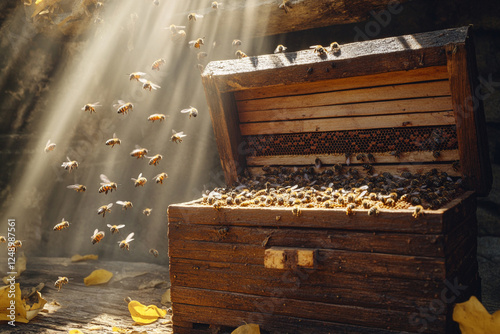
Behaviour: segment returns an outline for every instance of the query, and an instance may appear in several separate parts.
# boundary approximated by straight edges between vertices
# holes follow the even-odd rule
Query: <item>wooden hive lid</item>
[[[467,187],[476,191],[480,195],[487,195],[491,188],[492,175],[488,152],[484,112],[481,100],[474,95],[478,82],[473,44],[470,37],[470,26],[431,32],[345,44],[337,55],[329,52],[321,55],[311,50],[210,62],[204,71],[202,77],[226,182],[231,185],[246,167],[253,173],[262,173],[261,166],[311,166],[318,157],[325,166],[347,163],[346,153],[351,154],[349,164],[362,170],[366,161],[355,159],[359,153],[372,154],[375,159],[373,165],[376,171],[400,172],[406,170],[413,172],[423,172],[436,168],[452,175],[463,176]]]

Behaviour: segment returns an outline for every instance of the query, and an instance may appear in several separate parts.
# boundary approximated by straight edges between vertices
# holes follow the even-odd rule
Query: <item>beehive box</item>
[[[226,182],[234,185],[245,169],[254,175],[265,174],[266,166],[309,167],[319,158],[325,170],[338,163],[363,172],[362,163],[355,158],[358,153],[373,154],[373,173],[425,173],[434,169],[462,178],[467,191],[437,210],[427,210],[423,216],[414,219],[411,209],[381,209],[379,216],[369,216],[365,209],[354,209],[354,215],[346,215],[346,209],[303,208],[300,215],[293,215],[290,207],[254,207],[224,206],[216,209],[198,201],[169,206],[169,251],[174,333],[199,333],[256,322],[263,331],[278,333],[450,333],[459,331],[451,316],[453,304],[481,293],[476,256],[476,195],[486,195],[492,186],[482,105],[473,95],[477,86],[474,52],[468,27],[432,32],[342,45],[340,53],[317,54],[311,50],[209,63],[202,75]]]

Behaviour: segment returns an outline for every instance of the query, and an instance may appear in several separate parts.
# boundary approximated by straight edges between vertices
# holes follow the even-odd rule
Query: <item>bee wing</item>
[[[91,104],[91,106],[96,107],[101,106],[100,103],[101,102],[94,102],[96,103]]]
[[[98,229],[95,229],[93,235],[94,236],[98,233]]]
[[[123,201],[116,201],[117,204],[121,205],[125,205],[127,203]]]
[[[143,76],[147,74],[144,72],[133,72],[132,74],[140,76]]]
[[[138,180],[134,178],[132,178],[130,179],[134,181],[134,182]]]
[[[135,147],[137,150],[141,150],[143,148],[141,147],[140,146],[136,144]]]
[[[185,137],[186,136],[183,132],[183,131],[180,132],[176,134],[180,137]]]
[[[142,175],[142,174],[141,172],[138,176],[138,179],[140,179]]]
[[[172,134],[174,134],[174,135],[178,133],[173,129],[172,130]]]
[[[72,185],[68,185],[67,188],[72,189],[76,189],[80,186],[76,184]]]
[[[129,242],[133,240],[134,232],[131,233],[126,237],[125,242]]]
[[[159,85],[152,83],[151,82],[151,87],[156,90],[156,89],[161,88]]]
[[[112,228],[112,225],[108,224],[107,223],[107,227]]]
[[[46,148],[47,147],[49,146],[51,141],[49,140],[51,139],[49,139],[46,144]]]
[[[115,227],[119,228],[117,229],[121,228],[126,227],[124,226],[126,225],[122,224]]]
[[[147,80],[143,78],[139,78],[139,81],[144,84],[145,82],[146,84]]]
[[[203,18],[203,15],[199,14],[194,14],[194,16],[198,19],[199,18]]]
[[[113,139],[116,139],[117,138],[116,133],[113,133]]]
[[[110,181],[106,175],[102,174],[100,174],[100,179],[105,183],[110,183]]]
[[[183,113],[187,113],[192,112],[190,111],[194,108],[192,107],[184,109],[183,109],[179,112]]]
[[[68,156],[66,157],[68,162],[71,162],[72,161]]]
[[[121,106],[125,104],[126,102],[122,100],[118,100],[116,104],[112,104],[114,105],[112,106],[116,108]]]
[[[112,207],[113,205],[113,203],[110,203],[107,205],[108,209]]]
[[[321,45],[315,45],[308,47],[311,49],[316,49],[317,47],[321,47]]]

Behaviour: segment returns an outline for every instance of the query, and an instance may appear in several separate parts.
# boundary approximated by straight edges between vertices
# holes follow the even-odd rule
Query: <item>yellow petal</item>
[[[114,332],[122,333],[126,333],[129,331],[126,329],[114,326],[112,328],[113,333]]]
[[[71,259],[72,262],[77,262],[89,260],[96,260],[98,259],[98,255],[94,254],[90,254],[82,256],[78,254],[75,255],[71,257]]]
[[[28,306],[25,300],[21,300],[21,292],[19,287],[19,283],[15,283],[12,288],[11,284],[0,288],[0,320],[12,321],[15,316],[15,322],[27,323],[41,311],[46,301],[41,295],[38,291],[37,293],[38,300],[32,305]],[[12,310],[8,309],[12,307]]]
[[[234,330],[231,334],[260,334],[260,330],[259,325],[255,324],[247,324],[243,325]]]
[[[154,305],[150,305],[146,306],[137,301],[133,300],[128,303],[128,308],[132,318],[136,323],[141,324],[149,324],[156,321],[159,317],[163,318],[167,314],[166,310],[161,309]]]
[[[68,334],[84,334],[83,332],[77,329],[74,329],[70,330]]]
[[[99,270],[94,270],[90,275],[84,278],[84,284],[87,286],[103,284],[107,283],[112,277],[113,275],[112,273],[106,270],[102,269],[97,269]]]
[[[39,291],[36,291],[36,302],[30,306],[27,305],[26,310],[27,310],[26,315],[27,319],[30,320],[34,318],[44,307],[47,301],[44,299]]]
[[[459,323],[459,326],[462,334],[483,334],[500,333],[500,310],[491,315],[488,312],[475,296],[472,296],[467,302],[456,304],[453,313],[453,320]]]

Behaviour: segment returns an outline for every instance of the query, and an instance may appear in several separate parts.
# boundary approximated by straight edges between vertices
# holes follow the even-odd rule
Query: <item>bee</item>
[[[457,160],[453,162],[452,165],[453,170],[457,172],[460,170],[460,162],[461,161]]]
[[[339,163],[336,164],[335,163],[333,167],[335,171],[335,172],[340,173],[341,173],[343,169],[343,165]]]
[[[371,201],[364,199],[362,202],[362,204],[363,208],[368,209],[372,206],[372,205]]]
[[[149,151],[145,148],[141,148],[140,146],[136,145],[136,149],[131,152],[130,154],[132,157],[136,157],[137,159],[145,157],[148,152]]]
[[[275,54],[280,53],[286,52],[284,51],[287,50],[287,47],[284,46],[280,44],[281,45],[278,45],[274,51]]]
[[[220,7],[222,7],[222,3],[215,1],[214,0],[211,4],[211,8],[215,10],[219,8]]]
[[[404,121],[406,122],[402,122],[402,126],[404,127],[413,125],[412,124],[412,122],[410,121]]]
[[[390,155],[391,155],[395,157],[398,159],[402,158],[401,157],[401,151],[399,150],[395,150],[391,152],[390,151]]]
[[[155,249],[151,248],[150,250],[149,248],[149,253],[153,255],[154,257],[158,257],[159,256],[159,252]]]
[[[182,41],[185,37],[186,39],[186,34],[185,30],[179,30],[174,33],[172,33],[171,37],[172,41],[177,42]],[[179,28],[181,26],[175,26]],[[183,26],[182,28],[184,28]]]
[[[151,156],[146,156],[146,158],[150,159],[148,163],[150,165],[154,165],[154,166],[158,165],[161,159],[163,158],[162,155],[158,154],[157,155],[150,157]]]
[[[208,55],[208,53],[204,52],[198,52],[197,55],[197,60],[199,61],[207,57]]]
[[[113,205],[113,203],[110,203],[106,205],[102,205],[102,206],[98,208],[97,213],[98,215],[102,214],[104,219],[106,213],[109,212],[111,212],[111,208]]]
[[[347,202],[349,203],[353,203],[355,199],[355,197],[353,193],[349,193],[346,197]]]
[[[115,133],[113,133],[113,137],[112,138],[107,140],[105,143],[105,144],[109,146],[114,147],[114,145],[118,144],[119,145],[121,144],[121,140],[118,138],[117,138]]]
[[[184,31],[180,29],[183,29],[187,27],[183,26],[179,26],[172,24],[168,27],[164,29],[169,29],[171,31],[172,35],[176,35],[177,34],[181,31]]]
[[[162,87],[156,84],[151,82],[151,81],[141,78],[138,80],[143,84],[142,87],[143,89],[151,91],[151,90],[155,90]]]
[[[95,229],[93,235],[91,236],[91,240],[92,244],[95,244],[99,242],[104,238],[105,234],[103,231],[99,231],[98,229]]]
[[[291,7],[289,5],[289,0],[282,0],[282,2],[278,7],[279,9],[283,9],[285,13],[288,13],[289,9],[291,9]]]
[[[380,212],[379,213],[378,205],[374,205],[376,206],[372,206],[368,211],[368,215],[371,216],[378,216]]]
[[[184,113],[189,113],[189,118],[193,117],[197,117],[198,114],[198,110],[194,107],[190,106],[189,108],[183,109],[179,112]]]
[[[356,157],[356,158],[359,162],[360,160],[364,162],[366,157],[367,156],[363,153],[359,153]]]
[[[174,130],[172,130],[172,134],[171,139],[172,142],[180,143],[182,142],[182,138],[186,136],[181,130],[181,132],[177,132]]]
[[[347,205],[346,210],[346,215],[351,216],[349,215],[353,215],[355,214],[353,210],[356,206],[354,203],[351,203]]]
[[[409,202],[410,198],[411,197],[407,194],[403,194],[400,199],[405,202]]]
[[[0,243],[6,243],[7,241],[6,237],[4,236],[0,236]]]
[[[145,216],[149,216],[151,214],[152,210],[152,208],[145,208],[142,212]]]
[[[50,139],[49,139],[46,144],[44,150],[44,151],[48,153],[49,152],[54,150],[56,146],[56,144],[55,143],[51,143]]]
[[[195,48],[200,49],[203,44],[204,46],[204,41],[205,37],[201,38],[197,38],[196,40],[189,41],[188,43],[190,47],[194,47]]]
[[[385,205],[390,206],[395,206],[395,201],[394,199],[390,197],[391,198],[387,198],[385,201]]]
[[[125,209],[131,208],[133,207],[132,202],[128,201],[116,201],[116,203],[122,206],[122,210],[127,210]]]
[[[154,177],[155,182],[158,183],[162,184],[164,179],[168,178],[168,177],[167,173],[163,172],[159,174]]]
[[[411,215],[415,218],[417,218],[424,215],[424,210],[422,206],[421,205],[417,205],[414,210],[413,214]]]
[[[69,281],[70,280],[66,277],[61,277],[60,275],[56,281],[55,280],[54,286],[59,289],[57,290],[60,291],[61,287],[62,289],[63,284],[67,284]]]
[[[242,59],[243,58],[248,57],[243,51],[239,50],[238,49],[235,53],[235,55],[238,59]]]
[[[98,103],[100,102],[98,102],[91,104],[87,104],[82,107],[81,110],[85,111],[89,111],[90,113],[91,114],[96,112],[95,109],[97,107],[102,106]]]
[[[364,164],[362,165],[363,169],[365,169],[368,174],[373,174],[374,169],[372,165],[370,164]]]
[[[141,79],[142,76],[146,75],[146,73],[142,72],[133,72],[129,74],[129,78],[130,82],[132,80],[140,81],[138,80]]]
[[[115,225],[107,224],[107,227],[109,227],[112,234],[119,233],[119,229],[124,227],[126,226],[122,224],[120,225]]]
[[[70,185],[66,187],[69,189],[73,189],[77,192],[85,192],[86,190],[86,186],[79,184],[73,184],[75,185]]]
[[[188,21],[196,21],[198,19],[203,18],[203,15],[194,13],[189,13],[187,19],[188,17]]]
[[[15,240],[13,244],[13,245],[16,249],[22,247],[22,245],[23,245],[21,240]]]
[[[118,242],[120,248],[129,250],[129,243],[135,239],[133,239],[134,233],[132,232],[123,240]]]
[[[140,186],[144,186],[144,185],[147,181],[148,180],[144,177],[142,177],[142,173],[140,173],[137,179],[133,178],[130,179],[134,181],[134,183],[135,187]]]
[[[161,122],[161,121],[165,120],[166,116],[163,114],[153,114],[148,117],[148,121],[150,121],[154,123],[157,120]]]
[[[322,56],[326,55],[326,51],[324,47],[321,45],[314,45],[309,47],[312,49],[313,49],[314,53],[316,53],[320,56]]]
[[[73,161],[68,157],[67,156],[67,161],[62,163],[61,167],[62,167],[67,170],[70,174],[73,169],[77,169],[78,167],[78,163],[77,161]]]
[[[340,45],[336,42],[332,42],[330,45],[330,52],[335,55],[339,54],[341,50],[340,49]]]
[[[366,156],[369,162],[371,163],[375,163],[375,158],[373,154],[369,153],[367,153]]]
[[[441,155],[442,154],[438,151],[433,151],[432,154],[435,159],[438,159]]]
[[[129,102],[125,102],[122,100],[118,100],[118,103],[114,104],[113,107],[117,108],[117,112],[118,114],[122,114],[124,115],[133,110],[133,104]]]
[[[302,212],[301,211],[300,207],[296,205],[296,207],[295,205],[292,209],[292,214],[298,217],[300,216]]]
[[[69,227],[69,222],[64,220],[64,217],[61,222],[55,225],[53,229],[54,231],[58,231],[63,229]]]
[[[235,47],[240,46],[242,44],[241,40],[237,39],[234,39],[232,42],[232,46]]]
[[[162,59],[155,60],[152,65],[151,68],[152,70],[156,70],[158,71],[160,70],[160,66],[161,66],[166,63],[165,59],[161,58]]]
[[[107,193],[117,189],[117,185],[115,182],[111,182],[104,174],[100,174],[100,178],[102,182],[101,183],[100,182],[101,186],[98,190],[99,193],[103,193],[103,191],[106,195]]]

